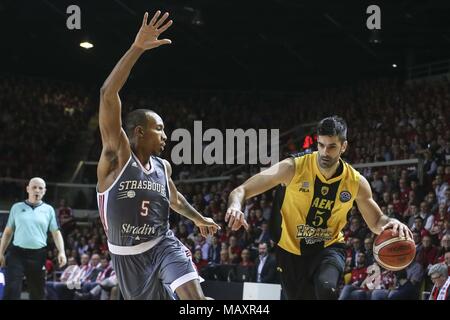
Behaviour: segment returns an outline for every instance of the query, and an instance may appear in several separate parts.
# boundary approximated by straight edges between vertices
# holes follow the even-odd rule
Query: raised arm
[[[295,162],[293,158],[288,158],[274,165],[268,169],[257,174],[250,178],[241,185],[236,188],[230,193],[228,205],[228,209],[226,213],[225,220],[232,229],[233,230],[237,230],[243,225],[247,230],[248,226],[242,211],[242,204],[247,199],[262,193],[280,184],[288,185],[294,176],[295,172]]]
[[[162,45],[172,43],[169,39],[158,40],[158,36],[173,24],[171,20],[163,25],[169,14],[167,13],[160,17],[161,12],[158,10],[148,24],[148,13],[145,13],[141,27],[132,46],[118,62],[104,83],[100,91],[99,124],[103,147],[97,171],[100,192],[108,188],[112,183],[129,158],[131,151],[129,141],[122,127],[121,116],[121,104],[119,93],[129,76],[131,69],[144,51],[158,47]]]
[[[394,232],[398,232],[400,237],[406,237],[412,240],[412,233],[408,227],[396,219],[390,218],[382,213],[381,209],[379,207],[372,197],[372,192],[369,184],[367,180],[361,174],[361,176],[358,194],[356,198],[356,202],[359,210],[368,226],[371,231],[376,234],[380,234],[383,230],[388,228],[392,228]]]
[[[164,159],[164,162],[168,172],[168,179],[170,191],[170,207],[176,212],[180,214],[193,221],[198,228],[199,226],[200,233],[205,237],[208,235],[212,235],[217,232],[217,230],[221,228],[211,218],[202,216],[196,209],[192,207],[181,193],[177,189],[171,177],[172,169],[170,163]]]

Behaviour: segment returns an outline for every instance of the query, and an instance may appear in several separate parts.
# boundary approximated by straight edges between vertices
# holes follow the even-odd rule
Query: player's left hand
[[[387,229],[392,228],[394,236],[395,235],[399,234],[399,237],[408,239],[409,240],[413,240],[413,236],[411,230],[406,225],[395,219],[391,219],[387,224],[382,227],[383,231]]]
[[[149,23],[147,23],[148,19],[148,12],[145,13],[141,27],[136,37],[133,45],[142,49],[147,50],[155,48],[165,44],[170,44],[172,40],[168,39],[158,39],[159,35],[161,34],[171,26],[173,22],[170,20],[164,24],[164,23],[169,15],[168,11],[160,17],[161,12],[157,11]]]
[[[58,260],[59,266],[60,268],[64,266],[65,264],[66,266],[67,260],[66,256],[64,252],[58,254]]]
[[[207,217],[203,217],[202,220],[198,221],[195,222],[196,226],[199,228],[200,232],[203,237],[207,237],[208,235],[212,235],[216,233],[217,231],[221,229],[219,225],[216,224],[213,220],[213,219]]]

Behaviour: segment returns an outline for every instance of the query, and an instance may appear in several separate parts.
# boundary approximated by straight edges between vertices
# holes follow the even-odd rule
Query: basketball
[[[416,251],[414,241],[399,237],[398,235],[393,235],[393,229],[387,229],[377,236],[374,242],[373,249],[374,257],[378,264],[387,270],[396,271],[406,268],[414,259]]]

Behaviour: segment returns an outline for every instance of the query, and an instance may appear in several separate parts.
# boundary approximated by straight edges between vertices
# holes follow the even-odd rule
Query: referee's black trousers
[[[25,249],[12,245],[6,256],[5,289],[4,300],[19,300],[21,295],[24,274],[26,278],[27,285],[31,300],[43,300],[45,296],[45,264],[47,249],[46,247],[39,249]]]

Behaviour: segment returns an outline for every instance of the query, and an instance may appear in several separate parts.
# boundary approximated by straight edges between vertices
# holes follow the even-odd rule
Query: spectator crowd
[[[445,281],[442,266],[450,270],[450,166],[446,158],[450,156],[450,84],[446,81],[406,84],[396,80],[379,80],[354,86],[293,95],[274,95],[261,96],[256,93],[211,93],[129,92],[124,97],[124,113],[132,109],[153,106],[163,117],[168,133],[177,128],[192,129],[193,120],[202,120],[204,129],[209,128],[279,128],[282,133],[302,123],[314,122],[326,115],[338,114],[346,119],[349,127],[349,148],[343,158],[352,164],[419,158],[423,163],[423,171],[416,165],[368,167],[359,170],[371,183],[374,199],[385,214],[406,223],[413,232],[417,252],[414,262],[406,269],[395,273],[383,269],[375,263],[372,250],[375,235],[369,230],[356,206],[348,213],[348,223],[344,230],[347,251],[346,266],[341,285],[340,299],[420,299],[425,291],[436,299]],[[56,177],[79,130],[86,130],[86,123],[92,115],[87,109],[92,99],[79,88],[42,82],[30,86],[31,79],[0,79],[0,103],[4,108],[0,119],[1,147],[0,166],[1,177],[27,178],[36,175]],[[192,259],[203,277],[210,280],[278,283],[279,279],[273,252],[274,247],[268,229],[274,195],[272,190],[246,201],[244,210],[249,224],[249,230],[230,231],[224,220],[229,193],[253,172],[247,166],[225,181],[178,184],[178,189],[195,208],[218,223],[222,229],[214,236],[204,239],[192,222],[176,214],[171,215],[171,227],[175,234],[192,251]],[[57,268],[55,249],[50,245],[46,265],[48,280],[47,299],[117,299],[117,282],[110,264],[106,239],[99,220],[93,221],[87,226],[77,223],[66,203],[62,203],[58,211],[64,236],[69,264],[63,271]],[[303,137],[310,132],[297,129],[282,139],[281,158],[302,150]],[[203,166],[182,166],[174,166],[175,178],[212,174]],[[98,137],[88,150],[90,159],[97,160],[101,149]],[[27,160],[33,153],[33,161]]]

